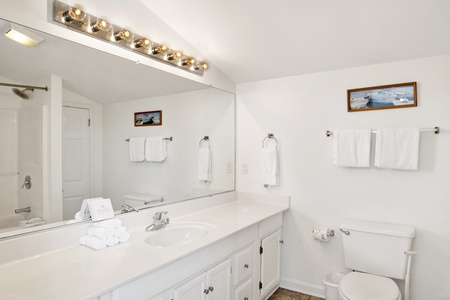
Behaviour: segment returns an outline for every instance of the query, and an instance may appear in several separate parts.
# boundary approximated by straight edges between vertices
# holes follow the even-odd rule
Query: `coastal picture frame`
[[[138,112],[134,113],[134,125],[135,127],[148,126],[158,126],[162,125],[162,110],[155,110],[157,111],[152,111]]]
[[[417,107],[417,82],[407,82],[403,83],[352,89],[347,89],[347,104],[348,112],[354,112],[371,110],[390,109],[396,108]]]

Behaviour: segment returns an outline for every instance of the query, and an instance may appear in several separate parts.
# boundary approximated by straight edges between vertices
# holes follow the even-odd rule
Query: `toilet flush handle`
[[[341,228],[340,227],[340,231],[347,235],[350,235],[350,231],[345,230]]]

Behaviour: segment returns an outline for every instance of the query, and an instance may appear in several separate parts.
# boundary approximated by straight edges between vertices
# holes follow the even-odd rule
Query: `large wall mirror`
[[[0,82],[23,85],[48,86],[49,91],[18,89],[29,96],[29,100],[25,100],[12,91],[12,87],[0,86],[0,204],[0,238],[72,223],[83,199],[97,197],[110,198],[118,214],[126,203],[138,209],[231,191],[235,189],[235,95],[128,60],[28,28],[12,24],[41,37],[43,41],[34,47],[26,47],[8,39],[2,34],[0,38]],[[138,162],[130,160],[130,138],[150,138],[163,137],[168,156],[161,162],[144,161]],[[151,126],[136,126],[135,113],[143,113],[160,111],[162,124]],[[211,173],[207,181],[202,177],[200,163],[204,161],[205,148],[209,149]],[[37,218],[44,219],[45,225],[36,225],[28,221]],[[0,20],[0,28],[13,23]],[[30,185],[25,184],[28,175]]]

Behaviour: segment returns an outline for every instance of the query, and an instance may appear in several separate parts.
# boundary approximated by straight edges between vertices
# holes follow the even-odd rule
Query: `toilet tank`
[[[415,232],[414,227],[402,225],[391,224],[354,220],[344,220],[341,224],[341,229],[348,232],[349,234],[342,233],[343,244],[344,250],[345,266],[350,269],[398,279],[405,279],[407,264],[407,256],[404,251],[410,251]]]

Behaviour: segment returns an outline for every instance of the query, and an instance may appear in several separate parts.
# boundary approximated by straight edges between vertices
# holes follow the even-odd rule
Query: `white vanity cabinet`
[[[281,246],[283,242],[281,238],[282,214],[277,214],[263,221],[259,225],[260,253],[260,261],[259,268],[260,266],[259,274],[260,272],[259,291],[260,299],[266,299],[266,296],[270,295],[278,286],[281,280]]]
[[[227,259],[227,260],[213,267],[206,272],[183,284],[175,288],[173,292],[173,300],[231,300],[231,259]]]

